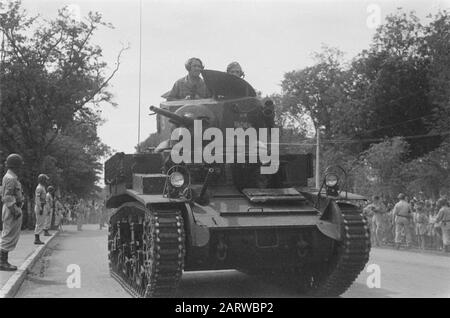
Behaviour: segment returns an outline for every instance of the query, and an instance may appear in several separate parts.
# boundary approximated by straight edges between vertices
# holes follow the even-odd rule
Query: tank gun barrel
[[[186,116],[181,116],[167,110],[153,106],[150,106],[149,109],[155,113],[159,114],[166,117],[171,121],[178,125],[184,126],[186,127],[193,126],[194,122],[194,119]]]

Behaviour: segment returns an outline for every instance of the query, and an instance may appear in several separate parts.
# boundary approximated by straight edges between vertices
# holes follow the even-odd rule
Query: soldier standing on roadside
[[[395,244],[397,249],[399,249],[401,241],[402,235],[402,229],[405,232],[407,248],[410,248],[412,237],[411,239],[410,225],[412,217],[411,210],[409,203],[405,199],[405,195],[401,193],[398,196],[399,201],[394,207],[393,213],[395,220]]]
[[[437,214],[436,222],[441,224],[440,225],[442,232],[443,248],[445,253],[450,253],[450,209],[448,201],[446,198],[441,198],[440,200],[439,198],[437,205],[439,209],[438,216]]]
[[[22,187],[17,175],[23,165],[23,160],[21,156],[17,154],[10,154],[6,160],[6,168],[8,169],[2,181],[2,185],[1,196],[3,204],[2,211],[3,228],[1,233],[0,248],[0,271],[14,271],[18,268],[8,263],[8,253],[15,249],[16,246],[19,239],[22,222],[22,208],[24,197],[23,199]]]
[[[35,239],[34,244],[40,245],[44,244],[40,239],[40,235],[44,229],[45,223],[45,217],[44,213],[46,201],[46,186],[48,182],[49,178],[46,174],[40,174],[38,177],[38,185],[35,191],[35,212],[36,222],[34,234],[35,234]]]
[[[44,229],[44,236],[50,236],[52,235],[48,232],[50,228],[51,224],[52,215],[53,215],[55,207],[55,198],[54,200],[55,189],[53,186],[49,186],[47,190],[48,191],[46,195],[46,203],[44,211],[45,218]]]

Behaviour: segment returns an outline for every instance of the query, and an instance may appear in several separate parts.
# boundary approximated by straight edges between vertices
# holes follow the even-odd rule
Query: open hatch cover
[[[247,188],[242,191],[251,202],[256,203],[260,203],[272,201],[293,201],[306,200],[296,189],[292,188],[267,188],[263,189],[257,188]]]

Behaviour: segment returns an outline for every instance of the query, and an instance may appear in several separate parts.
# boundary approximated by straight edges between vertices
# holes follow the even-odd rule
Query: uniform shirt
[[[440,209],[436,218],[436,222],[440,222],[442,221],[446,222],[450,222],[450,208],[445,206]]]
[[[16,174],[12,170],[8,170],[2,180],[2,185],[1,198],[4,205],[9,208],[15,204],[20,207],[24,200],[23,196],[21,183],[20,183]]]
[[[42,205],[46,203],[46,191],[45,186],[41,185],[43,184],[38,184],[38,185],[35,191],[35,204],[38,208],[40,212]]]
[[[400,200],[394,207],[394,216],[410,217],[410,208],[409,204],[405,201],[404,200]]]
[[[51,194],[49,193],[47,193],[46,196],[45,201],[46,199],[46,205],[48,208],[48,210],[52,210],[53,208],[54,199],[53,198]]]
[[[171,91],[166,98],[169,100],[174,100],[185,99],[188,95],[192,99],[196,99],[207,98],[211,95],[204,82],[200,77],[198,81],[191,79],[188,75],[176,81]]]

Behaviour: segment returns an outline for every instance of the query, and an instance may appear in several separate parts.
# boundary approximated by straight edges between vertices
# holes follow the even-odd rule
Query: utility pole
[[[139,80],[138,95],[139,93],[138,100],[138,137],[137,152],[140,153],[140,134],[141,128],[140,130],[141,118],[141,80],[142,58],[142,0],[139,0]]]
[[[320,187],[320,167],[319,163],[320,153],[320,130],[318,126],[316,128],[316,165],[315,182],[316,188],[319,189]]]
[[[2,105],[2,82],[1,84],[3,73],[4,62],[5,56],[5,51],[4,53],[5,47],[5,35],[2,31],[2,38],[0,50],[0,113],[1,115]]]

